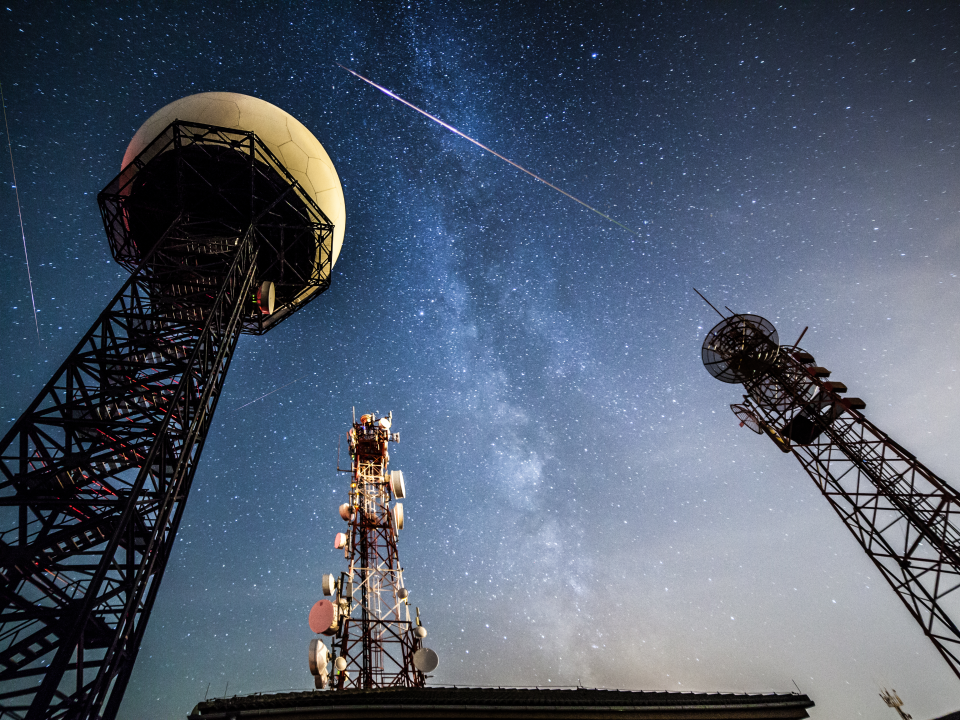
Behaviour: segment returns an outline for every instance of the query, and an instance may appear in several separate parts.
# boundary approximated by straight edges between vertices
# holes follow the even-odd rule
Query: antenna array
[[[348,531],[335,534],[334,547],[343,551],[349,567],[336,578],[332,573],[322,577],[322,592],[334,600],[319,600],[310,611],[309,622],[312,632],[332,637],[330,651],[320,638],[310,641],[309,666],[318,690],[330,685],[331,689],[401,687],[424,687],[426,676],[438,665],[437,654],[421,645],[427,633],[420,621],[419,608],[411,622],[409,596],[398,557],[397,545],[398,533],[404,526],[403,504],[397,501],[407,496],[403,475],[399,470],[389,471],[389,442],[399,442],[399,433],[391,433],[392,413],[382,418],[371,412],[354,422],[347,434],[351,463],[348,501],[340,506],[339,515],[348,525]],[[332,662],[332,677],[327,669]]]

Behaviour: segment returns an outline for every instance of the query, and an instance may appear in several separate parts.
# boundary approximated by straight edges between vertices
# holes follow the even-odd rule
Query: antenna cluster
[[[424,687],[427,675],[438,667],[437,653],[421,645],[428,632],[421,623],[419,609],[415,608],[415,619],[411,621],[409,593],[405,585],[397,549],[398,533],[405,526],[402,499],[406,497],[404,477],[400,470],[389,471],[389,443],[399,442],[399,433],[392,432],[392,412],[385,416],[369,413],[354,421],[347,433],[347,441],[351,462],[348,501],[339,506],[339,516],[347,525],[347,530],[335,534],[334,548],[343,551],[348,568],[338,574],[323,574],[321,585],[323,594],[333,599],[320,599],[310,610],[308,622],[312,632],[332,638],[330,649],[321,637],[309,641],[308,664],[317,689],[404,687]]]

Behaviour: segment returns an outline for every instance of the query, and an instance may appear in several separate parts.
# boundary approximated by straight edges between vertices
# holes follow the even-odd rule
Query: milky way
[[[11,176],[0,187],[4,423],[20,415],[118,289],[126,274],[111,259],[94,198],[117,173],[128,140],[152,112],[184,94],[221,90],[259,96],[296,116],[325,146],[340,173],[347,205],[346,235],[331,289],[267,336],[241,338],[121,713],[122,718],[183,717],[203,696],[309,688],[307,610],[320,596],[320,576],[343,566],[333,543],[346,490],[336,470],[338,436],[347,430],[352,410],[392,412],[401,440],[390,456],[409,488],[400,554],[408,586],[441,660],[434,684],[587,686],[638,689],[791,691],[795,683],[817,702],[812,718],[889,717],[878,689],[894,686],[916,720],[960,709],[960,684],[794,458],[739,426],[728,405],[740,401],[739,388],[714,381],[700,364],[700,343],[717,318],[692,287],[718,305],[765,316],[791,341],[810,325],[802,345],[867,404],[868,417],[955,486],[960,484],[960,147],[960,15],[952,3],[846,6],[707,3],[469,4],[310,3],[200,4],[101,9],[19,1],[0,7],[0,62],[43,346],[37,347]],[[346,64],[640,233],[634,237],[354,79],[335,64]]]

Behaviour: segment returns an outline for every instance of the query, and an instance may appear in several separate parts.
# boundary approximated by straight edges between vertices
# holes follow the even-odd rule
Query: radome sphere
[[[184,97],[165,106],[153,114],[137,131],[130,142],[124,156],[122,167],[126,167],[156,136],[175,120],[200,123],[253,132],[286,167],[334,225],[332,260],[335,265],[340,252],[344,235],[345,205],[341,183],[331,159],[315,136],[295,118],[283,110],[261,99],[237,93],[219,92],[207,92]]]

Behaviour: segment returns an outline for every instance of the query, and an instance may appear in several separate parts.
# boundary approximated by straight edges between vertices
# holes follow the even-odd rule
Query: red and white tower
[[[399,532],[404,526],[403,504],[397,501],[405,497],[404,479],[400,470],[389,471],[389,442],[399,442],[399,433],[391,433],[392,413],[382,418],[371,412],[362,416],[347,433],[351,463],[348,501],[339,507],[340,517],[349,525],[346,532],[337,533],[333,546],[342,550],[349,566],[339,576],[324,574],[322,580],[322,592],[334,600],[319,600],[310,611],[309,622],[312,632],[332,637],[330,650],[321,638],[310,641],[309,664],[318,689],[330,684],[331,689],[365,689],[389,687],[423,687],[427,676],[438,664],[437,653],[421,646],[427,632],[421,624],[418,608],[411,622],[409,595],[398,558],[397,541]],[[332,662],[332,680],[327,667]]]

